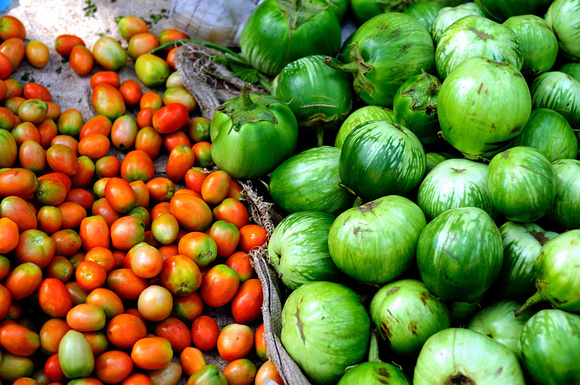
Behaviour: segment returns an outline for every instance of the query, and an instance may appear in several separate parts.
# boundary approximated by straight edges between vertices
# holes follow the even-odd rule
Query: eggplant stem
[[[251,100],[250,91],[252,87],[250,83],[245,83],[244,86],[241,91],[241,96],[243,104],[243,109],[246,111],[252,110],[255,106],[255,103]]]
[[[379,354],[378,337],[379,333],[377,329],[373,328],[371,332],[369,347],[368,361],[371,362],[384,362],[379,359]]]
[[[339,63],[331,57],[328,57],[328,56],[323,59],[324,63],[331,67],[331,68],[347,73],[354,73],[358,72],[359,64],[356,62],[352,62],[345,64],[341,64]]]
[[[317,146],[318,147],[322,147],[324,143],[323,144],[324,138],[324,129],[323,127],[320,127],[316,128]]]
[[[538,290],[535,294],[530,297],[523,305],[514,311],[514,312],[515,317],[517,317],[523,313],[532,306],[545,300],[542,296],[540,291]]]

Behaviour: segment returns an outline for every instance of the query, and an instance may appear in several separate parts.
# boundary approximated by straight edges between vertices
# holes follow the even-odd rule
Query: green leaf
[[[237,64],[231,63],[230,67],[233,73],[244,81],[250,83],[257,83],[259,80],[259,72],[251,67],[242,66]]]

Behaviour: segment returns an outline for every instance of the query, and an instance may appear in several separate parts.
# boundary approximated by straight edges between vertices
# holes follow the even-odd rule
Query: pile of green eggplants
[[[580,0],[263,0],[250,17],[241,33],[240,54],[252,68],[269,77],[271,95],[258,95],[246,87],[241,96],[222,104],[211,124],[212,155],[216,165],[238,178],[258,178],[268,186],[271,199],[287,214],[271,235],[268,246],[269,261],[286,289],[281,334],[283,346],[313,384],[434,384],[449,385],[580,384],[580,163],[578,159],[580,120]],[[355,32],[343,37],[341,27],[350,23]]]

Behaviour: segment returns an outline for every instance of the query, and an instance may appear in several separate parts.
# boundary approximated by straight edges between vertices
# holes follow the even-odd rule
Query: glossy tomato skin
[[[220,355],[223,359],[230,362],[247,356],[253,348],[254,338],[254,332],[249,326],[235,323],[227,325],[220,331],[217,343],[217,348]]]
[[[34,263],[42,269],[48,265],[54,256],[56,251],[56,244],[54,240],[45,233],[39,230],[31,229],[30,230],[26,230],[20,234],[18,245],[14,250],[15,261],[19,263],[30,262]]]
[[[220,331],[215,319],[206,315],[201,315],[193,321],[191,329],[192,341],[195,347],[196,347],[202,351],[208,351],[212,349],[217,345],[217,341]]]
[[[243,358],[232,361],[226,367],[223,372],[228,381],[228,385],[249,385],[253,384],[257,369],[254,363],[253,363],[248,359]]]
[[[259,368],[255,378],[255,385],[263,385],[268,379],[279,385],[284,385],[285,383],[278,372],[277,369],[272,361],[268,360]]]
[[[268,360],[267,349],[267,343],[265,337],[264,324],[261,324],[256,330],[255,335],[255,339],[254,343],[255,349],[256,354],[260,360],[264,362]]]
[[[145,227],[143,221],[137,217],[129,216],[125,216],[116,220],[111,226],[110,231],[112,244],[116,249],[123,250],[128,250],[139,243],[145,241]]]
[[[31,356],[40,346],[40,339],[38,333],[35,332],[17,323],[5,324],[0,329],[0,343],[5,350],[13,354],[21,356]]]
[[[211,210],[207,204],[201,199],[189,194],[180,194],[172,196],[170,203],[171,212],[176,218],[183,228],[189,231],[205,231],[211,224],[213,217]]]
[[[35,211],[28,204],[26,200],[17,196],[9,196],[1,200],[0,207],[0,212],[2,213],[2,217],[11,219],[17,225],[20,232],[23,232],[30,229],[36,229],[38,224]]]
[[[75,306],[67,313],[66,318],[67,324],[73,329],[82,332],[100,331],[106,324],[106,316],[104,312],[100,307],[86,303],[82,303]]]
[[[202,274],[197,264],[187,256],[181,255],[176,255],[166,259],[163,263],[160,276],[162,285],[170,291],[175,296],[184,296],[189,295],[196,291],[201,286],[202,280]]]
[[[111,343],[111,344],[120,349],[131,349],[136,342],[147,335],[147,329],[143,320],[135,315],[127,313],[123,313],[113,317],[107,325],[106,329],[107,337]]]
[[[103,353],[96,358],[94,375],[105,384],[116,384],[123,381],[133,370],[133,362],[129,354],[119,350],[110,350]]]
[[[209,235],[203,232],[197,231],[193,231],[188,233],[187,233],[180,238],[178,244],[178,249],[179,253],[186,256],[196,263],[199,268],[204,268],[210,265],[217,257],[217,245],[214,239]]]
[[[202,282],[200,293],[205,304],[212,307],[220,307],[225,305],[233,299],[239,288],[239,277],[236,271],[223,264],[219,264],[212,267],[205,275]]]
[[[6,197],[15,196],[25,199],[33,195],[38,186],[38,181],[36,176],[32,171],[22,168],[12,168],[0,173],[0,196]]]
[[[171,360],[173,353],[170,342],[166,338],[160,337],[144,337],[135,343],[131,351],[131,357],[135,365],[141,369],[150,370],[160,369],[166,366]]]
[[[38,296],[39,305],[44,312],[51,317],[65,317],[73,306],[72,299],[63,282],[55,278],[45,278],[43,281],[39,289]]]
[[[187,325],[182,321],[174,317],[169,317],[154,326],[154,334],[160,337],[164,337],[170,342],[172,349],[175,353],[181,353],[186,347],[190,346],[191,340],[191,332]]]
[[[94,216],[90,216],[83,219],[80,224],[79,235],[83,243],[83,250],[88,251],[94,247],[99,246],[109,248],[110,244],[110,232],[109,227],[103,217],[99,215]]]
[[[213,208],[212,213],[216,221],[217,220],[224,220],[235,225],[239,229],[249,223],[249,214],[247,209],[242,202],[236,199],[230,198],[225,198],[219,205]]]
[[[203,198],[207,203],[215,205],[223,201],[227,196],[229,191],[231,178],[228,173],[222,170],[218,170],[209,174],[204,180],[201,187],[201,194]]]
[[[217,255],[222,258],[227,258],[235,251],[238,246],[240,237],[238,228],[233,224],[222,220],[218,220],[213,223],[209,230],[209,234],[216,243],[217,247]]]
[[[180,357],[180,362],[183,368],[183,372],[184,372],[186,376],[190,376],[200,370],[207,365],[203,352],[199,349],[191,346],[188,346],[181,352]]]
[[[122,95],[118,89],[108,84],[98,84],[93,90],[91,96],[91,100],[93,107],[98,114],[103,115],[113,121],[126,113],[126,106]]]
[[[189,123],[189,113],[186,106],[180,103],[170,103],[157,111],[153,116],[153,121],[152,119],[153,127],[161,134],[168,134],[179,130]]]
[[[261,309],[263,300],[262,285],[260,280],[256,278],[245,281],[241,286],[232,301],[231,309],[234,320],[238,323],[247,324],[257,319],[261,316]]]
[[[138,276],[129,268],[119,268],[110,272],[107,276],[105,286],[115,292],[122,300],[136,300],[144,289],[148,286],[147,280]]]
[[[187,323],[191,323],[198,317],[202,314],[203,310],[203,302],[198,292],[194,292],[189,295],[185,296],[174,296],[174,302],[172,311],[172,315],[182,320]]]

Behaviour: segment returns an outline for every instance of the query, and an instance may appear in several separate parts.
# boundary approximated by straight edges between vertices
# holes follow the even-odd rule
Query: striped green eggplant
[[[570,124],[574,128],[580,126],[580,82],[565,73],[557,71],[550,71],[542,74],[535,78],[530,88],[532,100],[533,108],[546,108],[554,110],[563,116]]]
[[[373,120],[385,120],[392,123],[396,123],[395,120],[393,111],[389,108],[378,106],[363,106],[349,114],[340,127],[335,139],[335,147],[341,149],[347,135],[358,125]]]
[[[555,179],[555,184],[556,196],[554,204],[548,213],[548,218],[562,228],[562,230],[580,229],[580,161],[576,159],[562,159],[552,163]]]

